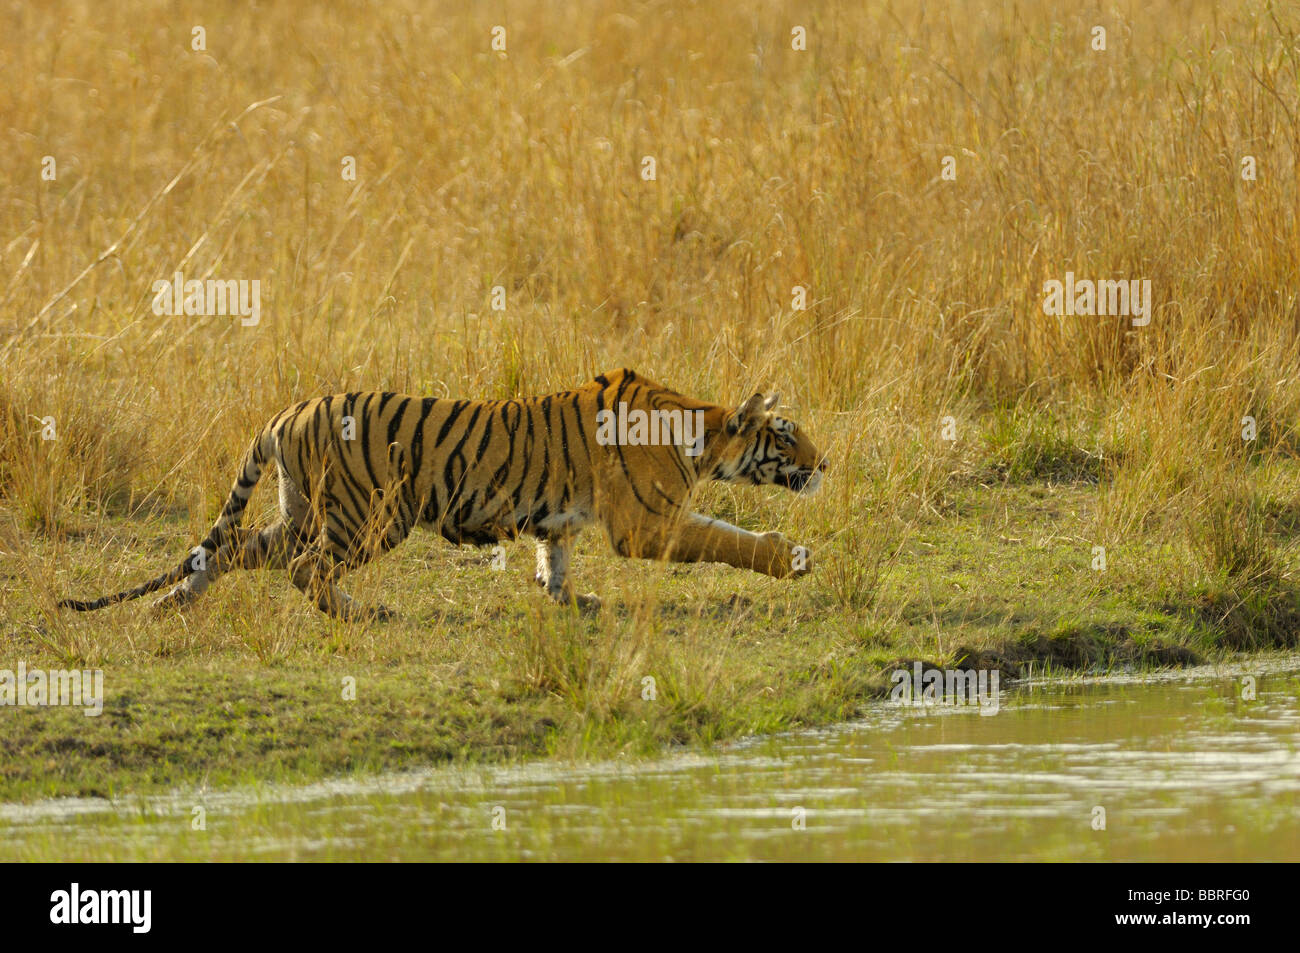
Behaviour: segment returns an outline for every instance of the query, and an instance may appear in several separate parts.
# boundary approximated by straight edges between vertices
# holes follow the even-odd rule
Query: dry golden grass
[[[479,398],[545,392],[627,365],[693,396],[733,403],[757,387],[773,387],[831,454],[831,485],[814,507],[779,493],[713,490],[705,501],[718,513],[796,535],[823,551],[822,577],[790,595],[794,613],[837,612],[841,627],[906,625],[920,585],[887,600],[883,586],[919,525],[951,518],[962,488],[1004,482],[1100,483],[1059,558],[1084,562],[1092,542],[1161,556],[1176,575],[1285,592],[1288,554],[1256,515],[1291,506],[1300,401],[1300,15],[1283,4],[1174,2],[1064,9],[1045,3],[862,4],[510,3],[271,4],[247,10],[138,0],[108,5],[54,0],[0,13],[0,136],[0,540],[5,600],[41,617],[49,638],[70,658],[96,652],[95,622],[55,615],[55,597],[135,582],[173,563],[212,523],[250,434],[277,409],[303,397],[360,388]],[[634,689],[656,624],[651,613],[598,661],[568,658],[542,624],[492,638],[524,637],[514,673],[536,690],[563,694],[599,678],[602,703]],[[1145,328],[1123,318],[1045,316],[1043,281],[1077,276],[1152,280],[1155,315]],[[151,284],[180,270],[188,278],[259,279],[262,320],[154,315]],[[264,662],[294,651],[296,625],[283,615],[218,625],[216,635],[148,633],[142,652],[220,650],[225,638]],[[704,698],[721,676],[705,665],[682,677]],[[386,580],[416,571],[410,553],[373,570]],[[1135,578],[1155,605],[1163,569],[1147,566]],[[507,27],[507,53],[489,49],[494,25]],[[372,636],[352,633],[331,644],[346,653]],[[808,50],[791,50],[792,27],[807,28]],[[1094,25],[1106,27],[1107,50],[1089,48]],[[1241,440],[1243,416],[1257,419],[1257,440]],[[192,27],[206,28],[206,51],[191,50]],[[57,179],[41,180],[42,157],[55,157]],[[1004,584],[986,553],[983,584]],[[792,309],[793,287],[807,288],[807,310]],[[956,181],[940,178],[943,157],[955,157]],[[641,178],[643,156],[657,161],[655,181]],[[1257,180],[1241,178],[1246,155],[1256,158]],[[612,558],[592,539],[587,564]],[[356,157],[356,181],[341,175],[344,156]],[[491,308],[494,286],[506,289],[505,310]],[[940,437],[950,415],[959,439]]]
[[[754,14],[695,4],[512,3],[509,18],[447,4],[344,5],[329,12],[284,3],[249,16],[195,4],[28,4],[7,13],[3,92],[7,161],[0,167],[4,351],[0,486],[49,528],[97,507],[163,500],[210,511],[250,431],[281,406],[303,396],[360,387],[482,397],[548,391],[614,366],[634,366],[688,393],[727,401],[762,383],[779,388],[831,447],[844,479],[861,479],[874,443],[910,426],[927,433],[952,410],[1015,399],[1117,414],[1138,458],[1209,453],[1229,445],[1239,415],[1254,411],[1272,442],[1286,440],[1296,415],[1299,129],[1295,16],[1260,5],[1153,4],[1132,16],[971,3],[925,12],[908,5],[763,4]],[[1157,310],[1151,324],[1042,315],[1042,281],[1064,274],[1152,279]],[[151,284],[180,270],[188,276],[261,280],[263,322],[153,315]],[[490,29],[507,26],[508,55],[490,52]],[[60,440],[43,446],[38,418],[56,419]],[[1108,51],[1089,49],[1093,22],[1107,27]],[[809,50],[790,50],[791,26],[807,26]],[[792,286],[808,288],[809,310],[791,311]],[[1238,162],[1256,156],[1259,180],[1242,182]],[[957,158],[956,182],[939,179],[942,156]],[[641,156],[657,158],[657,181],[640,179]],[[206,28],[206,53],[190,50],[192,25]],[[489,291],[507,288],[507,310],[490,310]],[[357,181],[341,178],[342,156],[357,157]],[[56,158],[58,180],[40,180],[44,155]]]

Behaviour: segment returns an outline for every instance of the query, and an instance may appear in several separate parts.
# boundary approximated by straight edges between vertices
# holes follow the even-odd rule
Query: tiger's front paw
[[[561,588],[548,589],[548,593],[558,604],[574,606],[584,613],[597,612],[601,607],[602,603],[599,597],[594,593],[581,594],[573,592],[569,585]]]
[[[810,549],[804,546],[796,544],[790,547],[791,574],[795,576],[806,575],[812,571],[813,561]]]
[[[777,578],[805,575],[812,571],[812,555],[808,548],[794,543],[780,532],[773,531],[761,534],[761,538],[773,548],[769,563],[769,574]]]

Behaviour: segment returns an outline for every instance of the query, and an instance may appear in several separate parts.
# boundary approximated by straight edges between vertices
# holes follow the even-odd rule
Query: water
[[[748,741],[711,753],[689,752],[647,761],[580,765],[541,763],[495,768],[453,767],[373,778],[122,801],[64,800],[0,807],[0,859],[714,860],[1300,860],[1300,686],[1294,657],[1232,669],[1201,669],[1158,677],[1037,682],[1003,692],[997,715],[981,717],[971,709],[906,709],[881,703],[851,724]],[[1241,698],[1245,673],[1256,675],[1256,699]],[[192,830],[196,805],[204,808],[206,830]]]

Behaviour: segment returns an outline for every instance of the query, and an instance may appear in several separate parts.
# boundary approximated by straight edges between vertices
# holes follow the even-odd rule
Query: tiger
[[[390,618],[394,613],[383,605],[363,607],[338,588],[342,575],[400,544],[416,525],[436,532],[453,544],[491,545],[526,534],[536,539],[536,581],[554,601],[598,610],[599,596],[576,593],[569,572],[574,541],[589,525],[603,525],[614,551],[623,557],[726,564],[779,578],[805,575],[812,570],[812,554],[777,532],[755,533],[691,510],[692,495],[705,481],[780,486],[805,495],[817,491],[828,463],[797,423],[774,412],[780,397],[756,392],[734,409],[686,397],[624,367],[570,391],[498,401],[420,397],[388,392],[355,392],[309,399],[280,411],[262,429],[245,452],[236,481],[211,531],[178,566],[134,588],[89,601],[64,599],[57,605],[77,611],[95,610],[171,587],[153,606],[160,610],[185,608],[219,577],[232,569],[285,568],[294,584],[324,613],[345,620]],[[253,490],[273,460],[278,474],[279,520],[265,529],[244,528],[240,523]]]

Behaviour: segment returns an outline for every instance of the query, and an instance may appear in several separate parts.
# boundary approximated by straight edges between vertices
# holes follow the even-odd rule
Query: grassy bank
[[[401,617],[385,623],[343,624],[320,615],[279,573],[230,575],[188,614],[154,617],[138,602],[85,617],[51,614],[47,594],[12,576],[3,582],[11,612],[5,654],[36,667],[97,667],[105,671],[105,712],[88,718],[78,709],[8,709],[1,723],[0,799],[219,787],[257,780],[302,780],[457,760],[494,761],[541,755],[599,758],[649,754],[674,744],[704,744],[844,719],[887,690],[889,671],[914,659],[941,666],[999,668],[1007,678],[1046,671],[1151,668],[1220,658],[1237,648],[1293,644],[1297,629],[1285,623],[1272,632],[1248,615],[1291,619],[1300,611],[1300,597],[1285,585],[1243,593],[1225,572],[1214,570],[1212,550],[1157,533],[1112,544],[1104,570],[1094,569],[1093,545],[1107,494],[1096,485],[956,481],[927,511],[831,547],[817,573],[796,583],[782,583],[719,566],[667,567],[617,561],[594,535],[580,551],[576,570],[608,603],[596,617],[558,609],[531,584],[531,550],[525,543],[509,548],[505,571],[494,571],[487,551],[452,547],[424,534],[355,579],[352,591],[397,608]],[[101,553],[113,552],[113,577],[145,574],[151,561],[137,554],[180,530],[175,520],[100,524],[83,538],[29,554],[34,565],[58,562],[60,586],[96,587]],[[774,492],[759,496],[763,509],[835,539],[809,501],[789,501]],[[1297,528],[1277,513],[1262,520],[1263,543],[1284,552]],[[1233,642],[1242,625],[1258,636],[1252,643]]]

